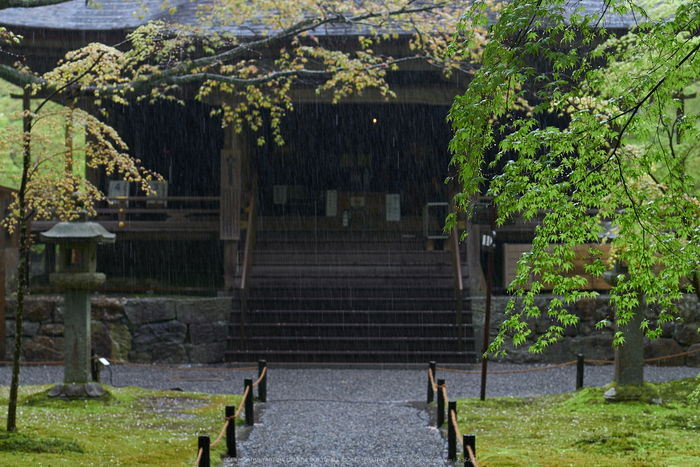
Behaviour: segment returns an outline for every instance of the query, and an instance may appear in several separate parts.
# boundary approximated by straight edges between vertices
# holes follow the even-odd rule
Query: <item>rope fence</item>
[[[488,371],[487,374],[507,374],[522,373],[546,370],[577,364],[577,360],[540,367],[515,370],[510,370]],[[694,350],[666,356],[644,359],[644,363],[649,363],[686,356],[700,352],[700,348]],[[481,374],[481,371],[461,370],[442,367],[435,367],[435,370],[450,372],[472,374]],[[607,365],[614,364],[614,360],[607,360],[585,359],[585,364],[602,365]],[[433,370],[431,373],[431,378],[433,378],[434,372]]]
[[[478,467],[475,454],[475,435],[462,435],[457,424],[457,411],[456,402],[449,401],[447,393],[445,379],[435,379],[436,370],[456,373],[481,374],[481,371],[475,371],[452,369],[437,366],[435,361],[430,361],[428,371],[428,389],[427,404],[434,402],[434,395],[437,394],[436,409],[436,425],[439,429],[445,422],[445,405],[448,405],[448,460],[456,461],[456,442],[460,438],[463,449],[464,466]],[[509,374],[548,370],[577,364],[575,390],[583,389],[584,369],[586,364],[598,365],[603,364],[613,364],[615,361],[585,359],[583,354],[578,354],[577,360],[554,365],[518,370],[494,371],[488,372],[488,374]],[[644,359],[645,364],[666,359],[674,358],[700,352],[700,348],[694,350],[668,356]]]
[[[262,402],[267,402],[266,392],[267,388],[267,364],[265,360],[258,361],[258,378],[254,383],[252,379],[244,379],[244,385],[245,389],[240,403],[238,409],[232,405],[226,406],[225,411],[224,424],[215,441],[211,444],[209,436],[200,436],[198,439],[198,454],[194,466],[197,467],[211,467],[210,454],[210,448],[215,447],[226,435],[227,451],[227,455],[233,458],[237,457],[235,433],[235,419],[239,417],[242,411],[245,411],[244,416],[246,426],[254,426],[254,405],[253,388],[258,387],[258,399]],[[251,367],[250,369],[254,369],[257,367]]]
[[[447,385],[444,379],[437,379],[437,383],[435,383],[434,372],[437,368],[434,362],[429,362],[429,386],[428,403],[432,402],[434,397],[434,393],[437,393],[436,410],[436,427],[439,428],[445,423],[445,404],[447,404],[448,417],[447,422],[448,454],[448,461],[457,462],[458,458],[457,453],[457,446],[458,440],[462,447],[462,457],[464,460],[463,466],[467,467],[478,467],[475,454],[475,435],[471,434],[467,435],[462,435],[457,424],[457,405],[456,401],[450,401],[447,394]]]

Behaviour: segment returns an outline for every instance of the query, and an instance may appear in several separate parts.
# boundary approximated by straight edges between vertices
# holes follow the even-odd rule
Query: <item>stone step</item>
[[[427,352],[415,351],[370,351],[362,350],[350,353],[345,351],[339,351],[335,350],[318,352],[300,350],[240,351],[226,351],[226,360],[232,362],[253,362],[263,359],[272,362],[336,363],[426,363],[430,361],[438,361],[442,363],[462,364],[467,363],[476,363],[477,357],[476,352],[434,351]]]
[[[375,264],[314,264],[301,263],[297,264],[254,264],[251,270],[251,278],[283,277],[355,277],[359,276],[366,277],[395,277],[399,276],[403,278],[449,277],[453,276],[451,265],[445,264],[397,264],[393,265]]]
[[[444,311],[454,315],[454,299],[436,298],[398,298],[383,299],[357,297],[359,298],[318,298],[314,297],[304,298],[264,297],[252,291],[246,305],[249,311],[284,310],[300,311],[319,310],[324,311],[336,310],[340,311],[363,312],[378,310],[383,310],[394,313],[413,312],[433,312]],[[240,305],[236,303],[234,310],[238,310]]]
[[[367,337],[360,338],[352,337],[335,337],[331,339],[324,337],[300,336],[291,337],[259,336],[254,336],[245,339],[245,350],[276,351],[288,350],[303,351],[341,351],[352,353],[367,351],[382,352],[426,352],[457,351],[457,340],[452,337],[411,338],[399,337],[388,338],[384,337],[377,338]]]
[[[457,329],[454,323],[407,324],[399,323],[269,323],[247,322],[245,328],[250,336],[284,337],[341,338],[408,338],[457,338]],[[472,338],[474,334],[473,328],[471,324],[463,326],[463,337]],[[230,324],[230,336],[240,336],[240,324]]]
[[[345,265],[417,265],[447,264],[451,266],[451,257],[449,252],[421,251],[402,251],[368,250],[344,251],[329,250],[293,251],[261,250],[256,249],[253,253],[253,262],[255,266],[270,265],[286,265],[311,264],[332,265],[336,264]]]
[[[319,274],[315,275],[296,276],[274,276],[270,275],[261,277],[255,276],[250,277],[250,287],[266,288],[271,290],[277,288],[305,288],[322,286],[328,288],[360,288],[383,287],[387,288],[400,287],[443,287],[447,288],[453,286],[453,277],[449,275],[436,275],[425,277],[404,277],[391,275],[381,276],[367,276],[359,274],[352,276],[333,276]]]
[[[317,283],[306,287],[279,287],[264,288],[252,287],[249,291],[249,299],[258,298],[288,300],[322,299],[337,300],[370,299],[381,301],[404,299],[416,299],[420,298],[429,300],[440,299],[454,300],[454,290],[451,283],[449,287],[438,287],[426,284],[415,284],[410,286],[396,285],[383,286],[376,284],[365,287],[353,287],[345,283],[334,287],[324,286]],[[239,290],[234,290],[234,300],[238,300]],[[450,305],[447,309],[452,308]]]
[[[260,323],[258,324],[277,323],[346,324],[387,324],[404,325],[415,324],[419,325],[430,324],[440,324],[453,325],[457,322],[455,312],[442,310],[435,311],[417,310],[404,310],[400,311],[384,310],[320,310],[311,308],[307,310],[291,309],[284,310],[254,309],[247,312],[245,318],[247,324]],[[234,310],[231,314],[231,324],[236,325],[240,322],[240,312]],[[471,324],[471,315],[463,312],[463,324]]]

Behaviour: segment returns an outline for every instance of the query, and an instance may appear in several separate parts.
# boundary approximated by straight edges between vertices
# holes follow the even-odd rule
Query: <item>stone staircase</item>
[[[463,348],[458,346],[452,266],[450,251],[425,251],[425,241],[412,238],[399,238],[392,240],[359,236],[355,234],[317,241],[271,237],[258,239],[254,252],[244,329],[241,334],[240,297],[234,296],[234,308],[231,315],[227,361],[252,361],[263,359],[273,362],[325,362],[420,363],[434,360],[447,363],[476,362],[471,315],[463,312]]]

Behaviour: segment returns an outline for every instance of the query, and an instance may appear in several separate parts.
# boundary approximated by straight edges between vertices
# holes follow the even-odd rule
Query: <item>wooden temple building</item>
[[[461,220],[460,227],[471,232],[464,243],[442,231],[445,216],[451,209],[449,187],[442,182],[448,177],[450,128],[444,120],[455,95],[466,88],[457,77],[449,80],[425,65],[393,73],[388,80],[398,98],[386,102],[371,90],[334,106],[327,97],[302,86],[293,90],[294,111],[285,117],[282,130],[287,145],[256,144],[259,134],[237,133],[209,115],[215,102],[136,104],[109,107],[109,122],[121,133],[131,152],[146,167],[160,173],[166,181],[155,186],[157,196],[147,196],[134,186],[88,169],[87,177],[110,197],[98,210],[97,222],[118,235],[116,244],[101,246],[99,262],[108,279],[104,293],[170,293],[231,294],[232,302],[228,360],[335,362],[471,362],[477,360],[469,296],[482,293],[484,281],[479,246],[480,229],[489,229],[486,211],[472,224]],[[104,0],[100,9],[88,8],[83,0],[31,9],[3,9],[0,24],[26,38],[0,61],[11,62],[21,55],[35,71],[47,71],[67,51],[91,42],[120,43],[131,30],[148,20],[165,18],[166,13],[154,5],[141,20],[132,15],[133,5],[119,0]],[[532,238],[533,225],[513,224],[498,229],[495,287],[502,290],[507,272],[513,270],[519,254]],[[171,1],[179,10],[173,21],[190,22],[197,2]],[[53,221],[32,222],[33,234],[49,229]],[[46,263],[51,267],[51,252],[47,249]]]

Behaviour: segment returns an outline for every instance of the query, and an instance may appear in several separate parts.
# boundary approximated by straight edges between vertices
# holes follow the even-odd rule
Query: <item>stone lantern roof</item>
[[[106,243],[115,243],[116,239],[116,234],[109,232],[98,223],[86,221],[74,221],[72,222],[61,222],[57,224],[48,231],[40,234],[42,240],[49,243],[65,244]]]

